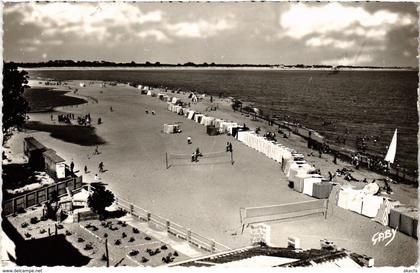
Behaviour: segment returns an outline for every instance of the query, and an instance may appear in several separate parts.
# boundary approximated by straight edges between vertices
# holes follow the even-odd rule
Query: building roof
[[[24,138],[24,140],[27,144],[28,145],[28,149],[32,151],[33,150],[46,150],[47,148],[37,140],[33,137],[28,137]]]
[[[274,247],[263,245],[257,245],[228,251],[185,261],[172,264],[171,266],[200,266],[208,267],[212,266],[227,267],[251,267],[255,266],[262,267],[343,267],[362,267],[347,251],[343,250],[312,249],[306,250],[298,250],[291,248],[286,248]]]
[[[65,160],[56,154],[56,151],[52,149],[48,149],[47,151],[43,152],[44,157],[45,157],[49,158],[52,162],[56,163],[65,162]]]

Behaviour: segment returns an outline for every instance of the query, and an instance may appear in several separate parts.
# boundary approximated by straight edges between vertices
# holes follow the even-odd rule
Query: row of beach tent
[[[189,119],[205,126],[213,126],[218,129],[219,133],[225,133],[235,136],[237,140],[254,149],[281,164],[283,170],[294,190],[319,199],[329,198],[331,191],[334,186],[340,187],[337,197],[337,206],[371,218],[384,225],[394,226],[398,226],[402,232],[417,238],[417,210],[405,206],[387,197],[379,196],[375,195],[379,189],[376,183],[367,184],[362,190],[357,190],[347,187],[341,187],[339,184],[327,181],[324,177],[318,174],[316,169],[307,162],[302,154],[297,153],[295,150],[271,140],[266,139],[255,132],[247,130],[235,122],[230,122],[213,117],[206,116],[191,109],[182,107],[180,104],[181,99],[160,93],[156,95],[163,101],[167,102],[169,111],[182,115]]]

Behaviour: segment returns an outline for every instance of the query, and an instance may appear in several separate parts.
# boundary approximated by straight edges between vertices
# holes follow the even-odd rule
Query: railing
[[[37,189],[19,196],[6,200],[2,202],[2,215],[7,216],[37,205],[41,204],[45,202],[53,199],[55,192],[60,197],[67,194],[66,188],[69,188],[70,192],[76,190],[82,187],[82,176],[78,177],[73,177],[63,181]]]
[[[169,234],[186,241],[190,244],[198,248],[206,251],[212,253],[220,252],[230,250],[230,248],[211,239],[209,239],[192,231],[188,228],[184,227],[169,220],[161,217],[135,205],[132,203],[123,199],[116,197],[116,202],[117,206],[126,211],[132,215],[140,219],[149,223],[152,223],[165,230]]]
[[[266,206],[260,207],[256,207],[240,208],[240,219],[242,227],[242,233],[245,227],[245,226],[254,223],[273,221],[280,220],[297,217],[320,213],[324,214],[325,219],[327,217],[328,201],[327,199],[322,199],[320,200],[314,200],[291,203],[278,205]]]

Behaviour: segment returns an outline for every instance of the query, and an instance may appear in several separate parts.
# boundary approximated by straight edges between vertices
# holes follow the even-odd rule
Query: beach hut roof
[[[33,137],[27,137],[23,139],[27,143],[29,151],[30,150],[39,150],[46,149],[46,147]]]
[[[56,151],[52,149],[49,149],[43,153],[43,155],[51,160],[52,162],[57,163],[65,162],[65,160],[56,154]]]

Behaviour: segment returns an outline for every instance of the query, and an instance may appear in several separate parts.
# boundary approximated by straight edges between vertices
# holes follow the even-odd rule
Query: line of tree
[[[313,68],[332,69],[333,67],[342,68],[360,68],[379,69],[383,68],[396,69],[415,69],[411,67],[402,67],[394,66],[390,67],[368,66],[362,66],[340,65],[336,66],[328,65],[314,65],[296,64],[292,65],[288,64],[287,65],[281,64],[224,64],[208,63],[206,62],[198,64],[191,62],[173,64],[154,62],[137,63],[133,61],[124,63],[122,62],[98,61],[91,61],[57,60],[44,62],[29,62],[11,63],[23,68],[52,67],[235,67],[239,68],[244,67],[254,67],[277,68],[283,67],[286,68]]]

